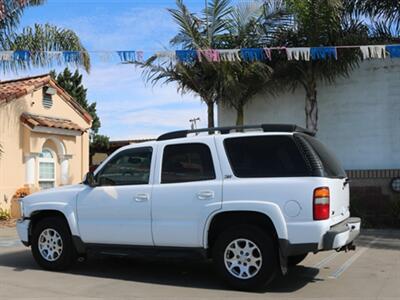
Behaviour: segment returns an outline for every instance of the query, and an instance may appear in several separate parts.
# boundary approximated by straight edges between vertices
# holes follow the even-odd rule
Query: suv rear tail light
[[[321,187],[314,190],[313,201],[313,216],[314,220],[324,220],[329,219],[330,213],[330,195],[329,188],[327,187]]]

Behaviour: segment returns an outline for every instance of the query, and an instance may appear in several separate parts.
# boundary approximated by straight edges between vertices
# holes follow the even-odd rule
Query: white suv
[[[159,137],[157,141],[127,146],[118,150],[99,166],[94,174],[89,173],[82,184],[52,189],[26,197],[21,203],[22,217],[16,226],[23,244],[32,246],[33,255],[40,266],[50,270],[61,270],[69,266],[79,257],[83,257],[92,250],[110,254],[167,256],[180,254],[184,256],[201,254],[205,258],[212,258],[218,271],[226,282],[236,289],[251,290],[266,286],[278,272],[286,272],[286,266],[300,263],[308,253],[332,249],[345,250],[354,248],[352,243],[360,231],[360,218],[349,218],[349,185],[345,172],[330,151],[306,130],[293,125],[270,125],[230,127],[168,133]]]

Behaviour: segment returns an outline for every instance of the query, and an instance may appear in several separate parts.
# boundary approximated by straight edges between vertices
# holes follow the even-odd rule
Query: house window
[[[47,89],[43,89],[43,96],[42,103],[44,108],[49,109],[53,106],[53,103],[52,94],[48,93]]]
[[[39,157],[39,186],[41,190],[52,188],[55,186],[55,161],[54,156],[51,150],[47,149],[43,149],[43,150]]]

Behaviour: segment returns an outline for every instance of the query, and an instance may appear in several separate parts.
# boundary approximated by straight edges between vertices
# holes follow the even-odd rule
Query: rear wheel
[[[278,257],[274,240],[271,235],[255,226],[245,225],[231,228],[221,233],[217,239],[213,248],[213,260],[218,272],[225,281],[233,288],[240,290],[256,290],[265,287],[274,278],[277,273]]]
[[[288,266],[291,267],[295,266],[299,264],[301,262],[307,257],[308,253],[305,254],[293,256],[288,257]]]
[[[56,217],[48,217],[38,222],[33,229],[31,250],[36,261],[42,268],[49,270],[63,270],[71,266],[76,259],[76,252],[72,242],[71,234],[70,234],[68,226],[63,219]]]

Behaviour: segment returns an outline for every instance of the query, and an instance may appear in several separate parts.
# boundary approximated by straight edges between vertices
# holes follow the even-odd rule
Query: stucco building
[[[52,187],[80,182],[87,171],[89,166],[89,131],[92,120],[90,115],[65,91],[48,75],[44,75],[0,82],[0,143],[2,150],[0,161],[0,207],[7,209],[10,205],[11,199],[16,190],[22,187],[28,187],[33,191]]]
[[[360,187],[358,192],[352,195],[363,194],[361,198],[368,197],[377,204],[383,198],[399,199],[399,194],[394,192],[391,187],[391,183],[394,178],[400,177],[400,59],[386,59],[382,60],[371,60],[362,62],[359,68],[353,71],[348,78],[339,78],[335,84],[318,83],[319,127],[317,137],[334,150],[348,172],[354,188]],[[266,94],[256,96],[245,108],[245,124],[274,123],[289,123],[305,126],[305,91],[300,88],[293,92],[289,91],[275,96]],[[218,106],[218,121],[221,126],[234,124],[236,116],[235,111],[228,107]]]

